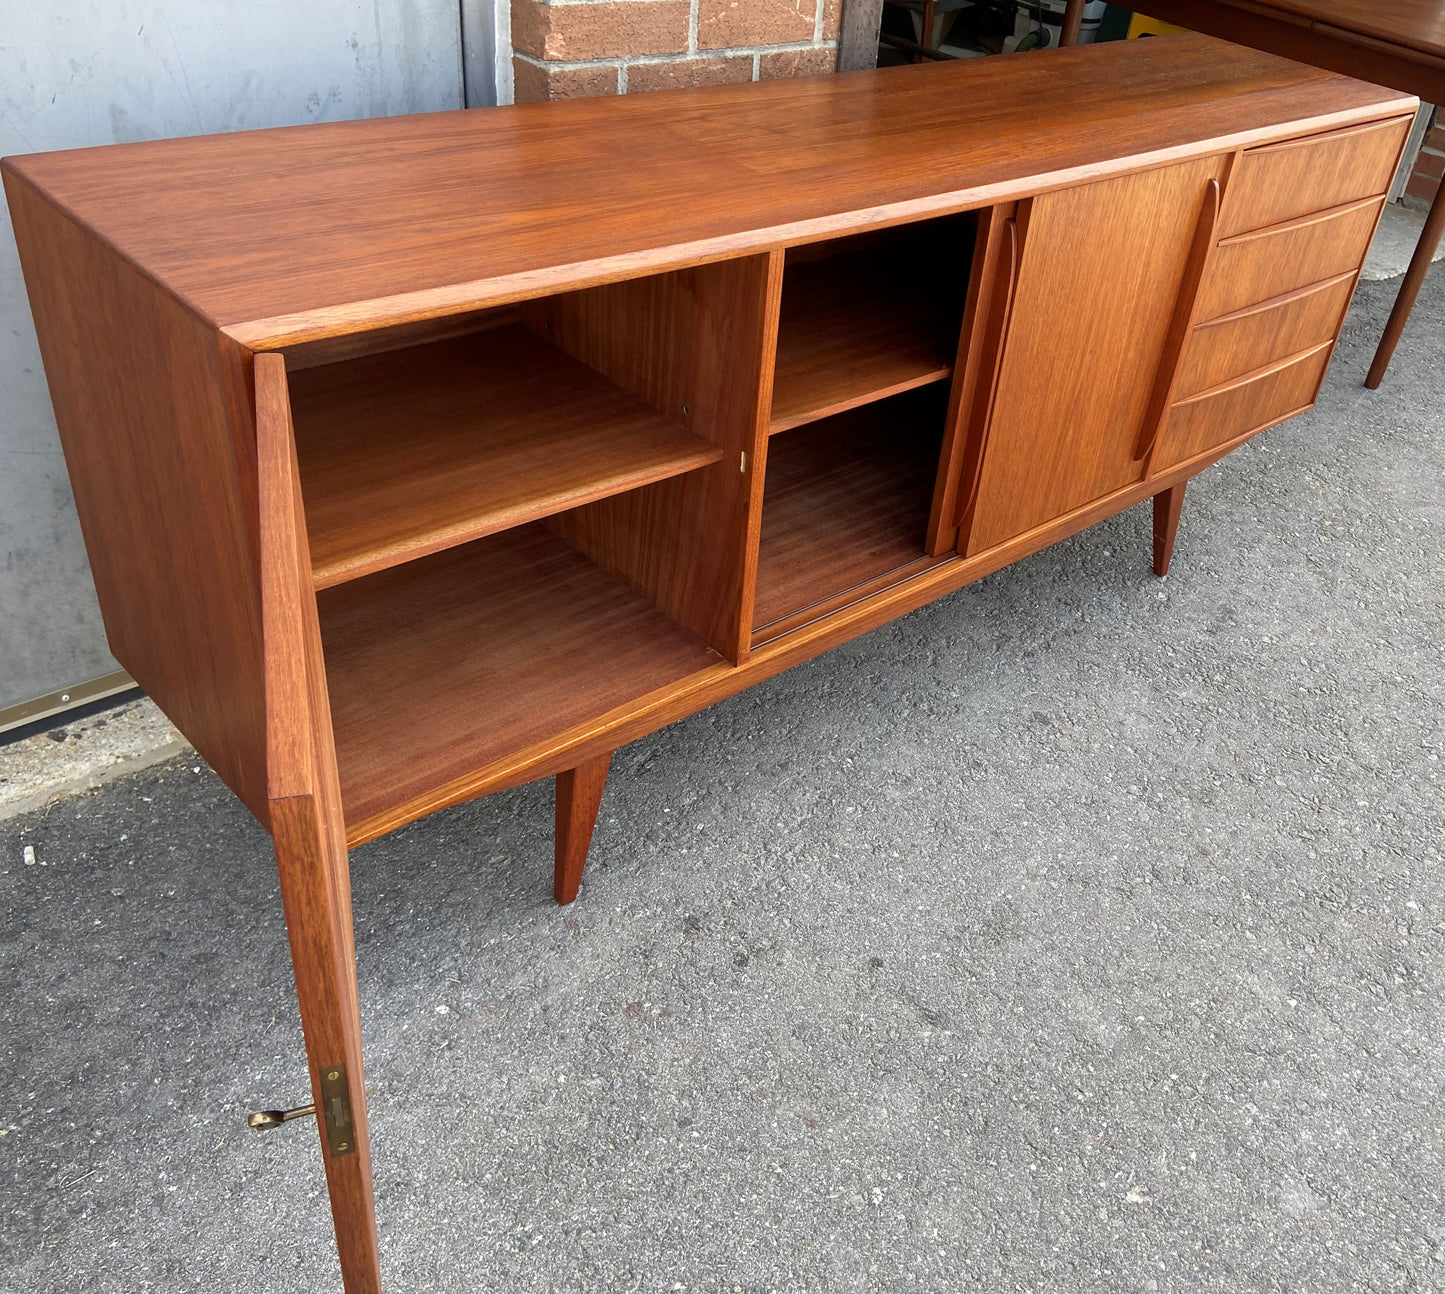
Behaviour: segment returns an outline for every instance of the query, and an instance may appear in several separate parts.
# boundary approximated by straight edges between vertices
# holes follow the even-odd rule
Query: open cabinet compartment
[[[527,329],[517,313],[502,313],[473,333],[306,368],[290,378],[293,420],[306,509],[314,581],[319,589],[719,460],[722,450],[684,425]]]
[[[476,771],[535,746],[720,661],[721,657],[642,594],[577,551],[543,522],[534,522],[319,592],[318,605],[347,828],[361,828],[396,813]]]
[[[925,552],[925,536],[938,473],[949,395],[947,387],[932,384],[773,436],[769,441],[752,638],[756,646],[951,557],[931,557]]]
[[[504,763],[534,760],[593,720],[739,654],[748,485],[733,448],[754,433],[767,258],[757,257],[551,297],[472,319],[465,334],[399,346],[300,367],[290,378],[293,420],[346,820],[352,842],[378,834],[484,782]],[[739,400],[739,365],[752,364],[751,400]],[[751,294],[759,304],[751,314],[734,308]]]
[[[785,262],[769,430],[782,431],[923,385],[947,382],[952,375],[965,302],[976,224],[974,212],[790,248]]]

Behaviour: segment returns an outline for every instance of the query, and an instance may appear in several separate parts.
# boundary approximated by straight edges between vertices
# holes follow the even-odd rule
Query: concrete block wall
[[[1424,138],[1411,175],[1405,187],[1404,194],[1407,205],[1414,207],[1428,207],[1438,192],[1445,170],[1445,122],[1438,107],[1431,125]]]
[[[644,92],[653,90],[826,73],[835,70],[842,0],[511,0],[514,88],[517,102]]]

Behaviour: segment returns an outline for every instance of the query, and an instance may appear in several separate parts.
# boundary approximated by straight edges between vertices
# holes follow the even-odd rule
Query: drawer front
[[[1204,322],[1358,269],[1362,263],[1383,204],[1383,197],[1220,241],[1212,253],[1201,289],[1197,317]]]
[[[1355,287],[1354,272],[1259,306],[1255,306],[1195,327],[1184,350],[1174,397],[1177,402],[1335,338]]]
[[[1411,119],[1398,118],[1246,151],[1237,161],[1229,180],[1219,231],[1220,238],[1286,221],[1388,192]]]
[[[1161,434],[1151,470],[1161,471],[1305,409],[1313,403],[1333,346],[1327,343],[1278,368],[1212,390],[1172,406]]]

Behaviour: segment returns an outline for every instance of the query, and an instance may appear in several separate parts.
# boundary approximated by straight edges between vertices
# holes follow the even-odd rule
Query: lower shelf
[[[397,826],[440,787],[707,667],[722,659],[630,588],[582,556],[538,522],[317,593],[345,815],[349,829],[382,818]]]
[[[769,444],[754,615],[753,643],[763,642],[834,608],[942,561],[928,557],[923,548],[939,457],[948,391],[925,388],[773,436]]]

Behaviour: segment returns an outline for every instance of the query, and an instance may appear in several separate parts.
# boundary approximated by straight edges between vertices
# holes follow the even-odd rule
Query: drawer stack
[[[1184,347],[1171,405],[1160,433],[1153,469],[1164,470],[1305,410],[1314,400],[1399,158],[1410,119],[1396,118],[1241,153],[1230,176],[1216,237],[1203,274],[1195,310],[1196,323]]]

